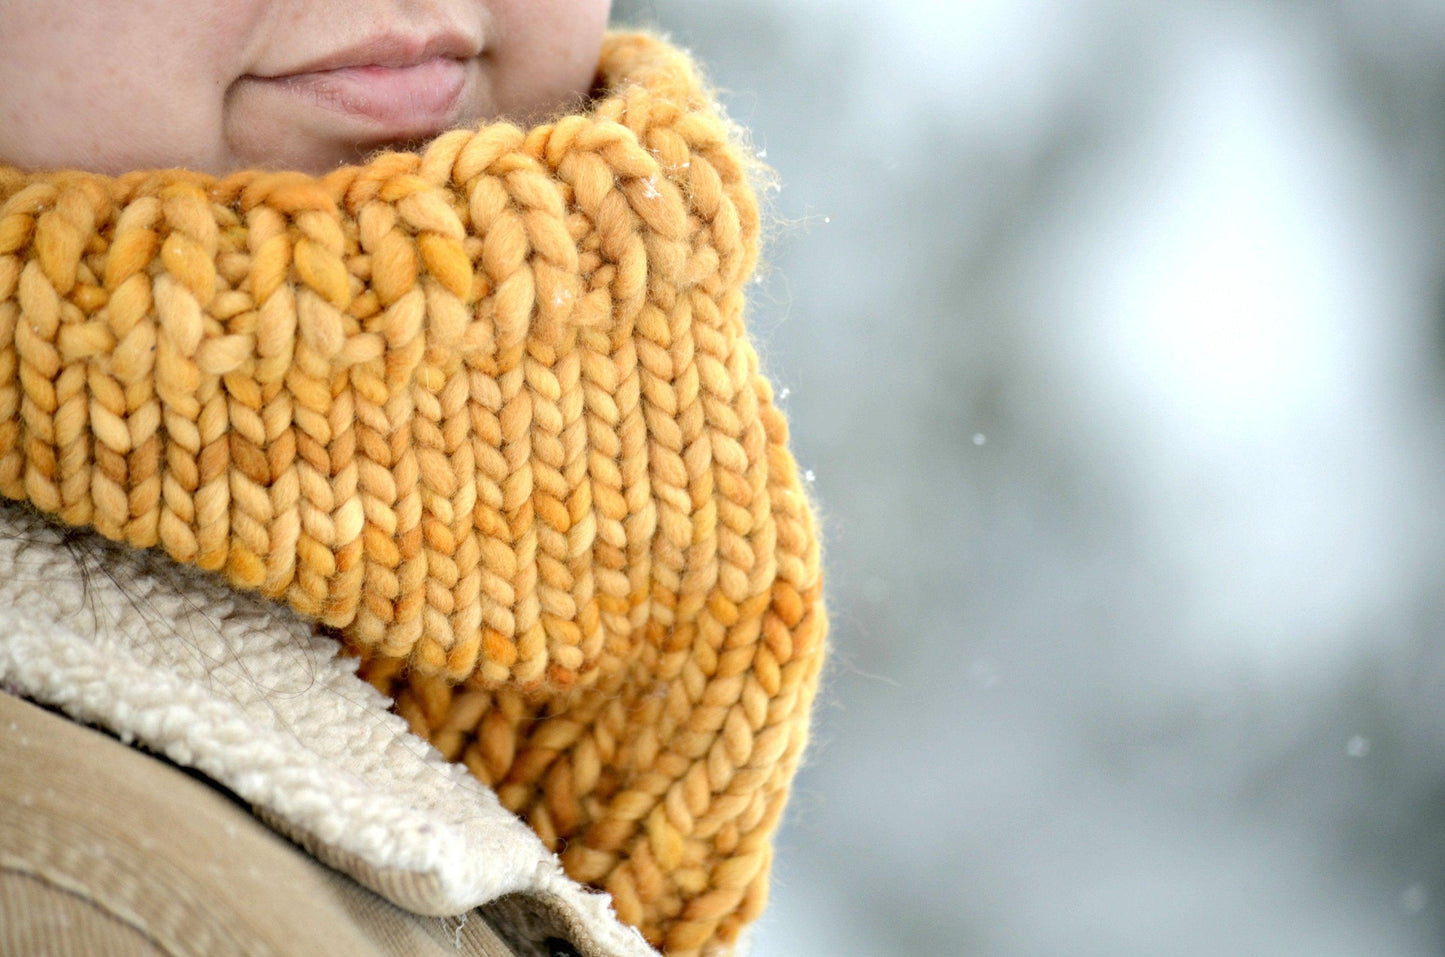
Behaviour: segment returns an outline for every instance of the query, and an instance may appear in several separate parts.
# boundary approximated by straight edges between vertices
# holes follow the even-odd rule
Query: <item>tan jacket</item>
[[[585,957],[646,957],[656,952],[611,913],[608,899],[569,880],[539,839],[463,769],[447,762],[387,709],[390,702],[355,675],[355,661],[337,657],[337,644],[282,607],[235,593],[197,571],[91,537],[56,530],[16,505],[0,505],[0,690],[0,798],[0,955],[78,954],[261,955],[581,955]]]
[[[160,955],[287,954],[334,957],[502,957],[513,953],[482,918],[426,918],[402,910],[339,872],[327,868],[261,824],[229,795],[161,760],[14,696],[0,694],[0,879],[0,955],[156,957]]]

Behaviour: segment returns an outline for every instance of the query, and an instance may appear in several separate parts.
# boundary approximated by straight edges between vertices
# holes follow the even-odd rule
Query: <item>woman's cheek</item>
[[[563,108],[573,107],[590,91],[610,10],[610,0],[496,0],[491,4],[501,42],[492,53],[495,75],[493,84],[500,114],[512,119],[538,120]]]

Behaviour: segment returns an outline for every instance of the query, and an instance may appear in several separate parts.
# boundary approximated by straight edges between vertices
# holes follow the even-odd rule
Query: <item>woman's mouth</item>
[[[300,73],[268,79],[264,81],[327,110],[355,117],[375,126],[377,135],[389,139],[404,139],[429,135],[447,127],[455,120],[469,77],[467,62],[450,57],[438,56],[403,66],[359,65]]]
[[[480,79],[478,59],[483,50],[482,38],[463,31],[442,28],[413,35],[381,34],[301,62],[283,63],[243,78],[246,87],[262,94],[261,104],[277,118],[289,115],[302,126],[329,137],[374,145],[427,138],[459,124],[476,95]]]

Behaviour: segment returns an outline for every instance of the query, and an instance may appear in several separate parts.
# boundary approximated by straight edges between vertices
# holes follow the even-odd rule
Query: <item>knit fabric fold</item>
[[[334,629],[417,732],[466,765],[559,852],[570,875],[612,892],[619,914],[672,954],[729,944],[764,903],[771,839],[804,742],[825,634],[817,535],[780,415],[743,326],[744,287],[756,261],[760,220],[747,155],[684,54],[652,36],[617,33],[605,42],[596,98],[585,111],[525,130],[501,123],[443,134],[417,153],[395,152],[319,177],[255,169],[219,179],[176,169],[105,177],[79,172],[28,173],[0,167],[0,491],[62,521],[220,574],[233,587],[269,596]]]

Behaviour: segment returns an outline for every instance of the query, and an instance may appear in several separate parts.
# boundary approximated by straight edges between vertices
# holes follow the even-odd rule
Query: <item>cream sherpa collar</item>
[[[405,723],[387,711],[388,701],[355,677],[356,663],[287,609],[231,590],[192,569],[170,567],[164,557],[103,542],[71,539],[19,505],[0,504],[0,688],[57,708],[206,774],[251,804],[262,817],[322,860],[409,911],[449,917],[483,907],[519,954],[535,954],[549,935],[570,938],[587,957],[643,957],[654,952],[617,921],[603,895],[590,894],[564,876],[554,856],[480,784],[408,733]]]
[[[610,36],[600,66],[601,98],[586,112],[526,131],[502,124],[444,134],[418,154],[394,153],[317,178],[253,170],[220,180],[175,170],[117,176],[0,170],[0,492],[62,520],[212,571],[338,629],[416,728],[483,778],[556,849],[572,875],[611,890],[622,916],[679,955],[731,940],[763,907],[772,833],[805,737],[825,632],[816,535],[781,419],[742,326],[743,288],[757,255],[758,213],[744,158],[684,55],[654,38]]]

